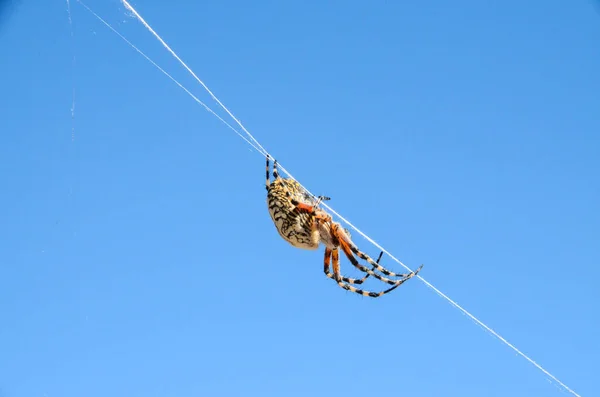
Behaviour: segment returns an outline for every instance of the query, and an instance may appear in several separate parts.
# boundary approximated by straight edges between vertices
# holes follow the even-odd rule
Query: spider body
[[[269,156],[267,156],[266,173],[267,202],[270,216],[280,236],[293,246],[301,249],[314,250],[318,248],[321,243],[325,245],[324,266],[324,272],[326,276],[335,280],[339,286],[347,290],[369,297],[378,297],[390,292],[421,271],[422,265],[415,271],[408,274],[396,274],[379,265],[383,252],[381,252],[377,261],[373,261],[369,256],[359,250],[351,240],[350,232],[332,219],[331,215],[318,207],[321,201],[330,200],[329,197],[321,196],[314,198],[296,181],[290,178],[281,178],[278,173],[276,159],[273,168],[273,182],[270,178],[269,165]],[[355,268],[367,274],[361,279],[353,279],[340,275],[339,256],[340,248]],[[393,287],[381,292],[370,292],[355,288],[351,284],[362,284],[370,275]],[[371,265],[373,269],[368,269],[360,264],[354,255],[366,261]],[[387,276],[401,278],[395,281],[374,272],[375,269]],[[333,274],[329,271],[331,262],[333,266]]]

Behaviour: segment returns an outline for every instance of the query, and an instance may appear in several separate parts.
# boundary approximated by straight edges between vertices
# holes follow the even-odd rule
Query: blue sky
[[[0,396],[5,397],[125,397],[410,395],[415,396],[568,396],[543,374],[414,278],[384,298],[368,299],[343,290],[322,274],[322,249],[314,252],[292,248],[277,235],[265,206],[264,159],[75,1],[71,1],[74,41],[71,37],[65,0],[14,3],[1,20],[2,63],[0,173],[2,180],[0,238]],[[522,350],[582,396],[598,395],[597,358],[600,353],[599,270],[600,120],[600,10],[592,1],[530,1],[328,2],[220,1],[202,2],[141,0],[131,3],[268,150],[313,193],[331,196],[330,205],[413,269],[423,263],[422,276]],[[119,0],[85,2],[199,98],[218,109],[203,89],[140,23],[128,16]],[[358,247],[375,257],[379,250],[353,233]],[[385,255],[381,263],[394,270],[404,270]],[[358,275],[346,260],[341,262],[344,274]],[[378,291],[386,286],[371,280],[365,287]],[[75,88],[74,125],[70,115]]]

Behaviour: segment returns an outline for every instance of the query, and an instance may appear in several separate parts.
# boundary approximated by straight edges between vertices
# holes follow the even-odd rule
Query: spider
[[[294,247],[310,250],[316,250],[322,242],[325,246],[324,261],[324,272],[327,277],[334,279],[341,288],[362,295],[376,298],[390,292],[420,272],[422,264],[417,270],[407,274],[396,274],[379,265],[383,252],[379,254],[377,261],[373,261],[369,256],[359,250],[352,241],[350,232],[332,219],[331,215],[319,208],[319,204],[331,198],[324,196],[313,197],[296,181],[290,178],[283,178],[279,176],[277,168],[277,160],[274,161],[273,172],[274,181],[270,179],[269,154],[266,159],[266,179],[267,201],[269,213],[280,236]],[[367,274],[361,279],[353,279],[340,275],[339,252],[340,248],[355,268]],[[352,286],[362,284],[370,275],[393,287],[380,292],[372,292],[359,289]],[[369,269],[360,264],[354,255],[368,262],[373,267]],[[382,276],[374,272],[375,269],[389,277],[401,277],[397,281]],[[332,262],[333,274],[329,270]]]

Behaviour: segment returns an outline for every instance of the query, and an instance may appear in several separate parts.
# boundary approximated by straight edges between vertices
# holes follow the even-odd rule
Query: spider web
[[[201,79],[187,65],[154,30],[127,0],[121,0],[127,11],[128,16],[135,17],[179,62],[196,80],[234,121],[245,134],[243,134],[221,117],[207,105],[198,98],[127,39],[107,22],[80,0],[75,0],[108,28],[116,34],[143,57],[181,88],[201,106],[216,117],[254,149],[265,157],[269,156],[274,158],[217,97],[213,93]],[[526,360],[548,377],[574,396],[582,397],[503,337],[422,277],[418,273],[415,277],[419,279],[427,286],[474,322]],[[324,202],[320,202],[322,206],[326,208],[368,241],[385,253],[393,260],[408,270],[412,270],[362,231]],[[299,183],[300,186],[312,200],[316,200],[317,196],[310,192],[307,188],[294,178],[289,171],[279,163],[278,168],[289,177]]]

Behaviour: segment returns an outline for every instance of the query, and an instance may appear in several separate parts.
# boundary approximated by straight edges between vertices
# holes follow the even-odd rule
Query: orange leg
[[[332,250],[326,247],[324,258],[324,272],[328,278],[336,279],[334,275],[330,271],[330,262],[333,255],[334,261],[338,263],[338,272],[339,270],[339,254],[337,249],[332,251]],[[342,276],[341,278],[343,282],[351,284],[361,284],[369,277],[369,273],[361,279],[355,279]],[[334,271],[335,274],[335,268]]]
[[[342,227],[338,224],[332,224],[332,231],[336,238],[338,238],[341,246],[344,252],[353,265],[362,271],[367,272],[380,280],[391,284],[396,282],[399,280],[391,280],[384,277],[382,278],[366,270],[360,266],[352,254],[353,253],[370,264],[376,269],[387,276],[394,277],[400,277],[405,280],[403,282],[419,273],[423,265],[420,266],[416,271],[406,274],[400,274],[392,272],[379,265],[379,261],[375,262],[367,255],[362,252],[348,239],[340,235],[339,228]]]
[[[332,256],[333,268],[334,273],[333,276],[339,286],[344,289],[361,295],[376,298],[388,293],[392,291],[397,288],[401,284],[397,284],[388,289],[384,291],[378,292],[372,292],[358,289],[347,283],[343,282],[343,279],[340,275],[339,255],[337,249],[330,251]],[[327,249],[326,254],[327,256]]]
[[[407,278],[399,280],[392,280],[382,276],[376,273],[372,270],[365,267],[360,264],[352,254],[352,253],[346,242],[340,239],[340,246],[343,252],[353,265],[361,271],[367,273],[372,276],[380,280],[381,281],[391,285],[397,285],[398,283],[402,283],[408,279],[412,277],[412,275]]]

